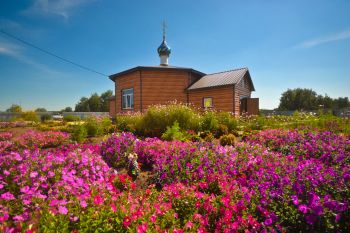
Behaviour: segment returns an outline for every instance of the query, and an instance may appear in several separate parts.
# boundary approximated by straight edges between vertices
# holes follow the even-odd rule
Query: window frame
[[[134,109],[134,88],[126,88],[121,90],[121,109],[124,110],[130,110]],[[132,93],[133,94],[123,94],[127,91],[130,91],[131,89]],[[128,102],[127,97],[130,96],[130,103],[128,106]],[[125,97],[126,99],[123,98]],[[125,108],[124,106],[125,103]]]
[[[203,108],[206,109],[210,109],[214,107],[214,104],[213,97],[203,97],[203,102],[202,100],[203,106]],[[210,99],[211,101],[211,106],[206,107],[205,105],[205,101],[206,99]]]

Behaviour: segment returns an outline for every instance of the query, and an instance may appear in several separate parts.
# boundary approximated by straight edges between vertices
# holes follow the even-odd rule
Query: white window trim
[[[122,89],[121,97],[122,95],[122,101],[121,106],[123,110],[134,109],[134,88],[129,88],[125,89]],[[128,90],[132,90],[132,94],[125,94],[122,92],[130,91]],[[130,95],[130,104],[128,107],[128,103],[127,99]],[[125,103],[125,108],[123,107],[124,105]],[[124,104],[124,100],[126,101]],[[125,100],[124,98],[125,96]]]

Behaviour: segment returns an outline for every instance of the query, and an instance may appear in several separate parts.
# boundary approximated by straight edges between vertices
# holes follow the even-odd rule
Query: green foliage
[[[231,132],[237,129],[237,127],[238,123],[236,119],[231,113],[227,112],[219,112],[218,114],[217,112],[217,117],[218,123],[226,126],[229,132]]]
[[[67,107],[63,109],[62,108],[61,112],[73,112],[72,108],[71,107]]]
[[[172,126],[177,120],[180,128],[184,130],[198,130],[200,125],[199,116],[193,109],[188,106],[182,104],[172,103],[172,104],[160,106],[154,106],[150,107],[147,111],[142,117],[138,125],[136,125],[136,130],[140,133],[146,136],[155,136],[160,137],[166,130],[168,126]]]
[[[202,131],[210,131],[212,132],[217,130],[219,123],[218,118],[217,120],[216,115],[214,111],[206,111],[203,115],[201,119],[201,123],[200,123]]]
[[[39,122],[39,118],[37,114],[33,111],[25,111],[27,112],[23,112],[21,115],[22,118],[26,121],[28,121]]]
[[[221,136],[219,140],[220,140],[220,144],[223,146],[230,145],[235,145],[236,141],[237,141],[236,137],[232,134],[227,134],[229,135],[225,135]]]
[[[75,109],[76,112],[108,112],[109,110],[109,99],[113,94],[112,90],[108,90],[100,95],[100,96],[96,93],[90,94],[92,95],[88,98],[86,97],[82,97],[78,103],[76,104]]]
[[[35,109],[35,112],[46,112],[48,111],[44,108],[39,108]]]
[[[52,120],[52,116],[49,114],[43,114],[45,115],[41,115],[41,116],[40,119],[41,117],[41,122],[44,122]]]
[[[84,126],[86,129],[88,136],[91,137],[97,136],[101,134],[101,131],[102,129],[96,118],[92,117],[88,117],[90,118],[87,118],[84,124]]]
[[[80,117],[78,116],[71,115],[67,115],[63,117],[63,119],[65,122],[69,122],[80,121]]]
[[[12,104],[11,107],[6,110],[6,112],[12,112],[21,113],[22,111],[22,110],[21,106],[16,104]]]
[[[140,125],[142,117],[141,115],[136,113],[136,114],[121,115],[117,115],[116,118],[116,125],[117,129],[121,131],[125,131],[129,132],[136,133],[136,129],[141,127],[137,127]]]
[[[87,138],[88,134],[86,127],[83,125],[77,125],[73,126],[73,129],[71,133],[71,139],[74,141],[78,142],[82,142]]]
[[[290,111],[299,110],[306,110],[329,109],[338,109],[343,108],[350,107],[350,102],[347,96],[343,98],[341,96],[337,99],[333,99],[326,95],[325,96],[319,95],[311,89],[307,89],[297,88],[295,89],[289,89],[283,93],[280,99],[280,103],[278,109],[281,110],[292,110]]]
[[[162,138],[164,140],[170,141],[172,140],[185,141],[186,139],[186,138],[185,134],[181,132],[181,129],[178,122],[176,120],[173,125],[171,127],[167,127],[167,130],[163,133]]]
[[[215,137],[218,138],[219,138],[223,135],[229,134],[228,133],[228,127],[226,125],[220,124],[219,124],[217,129],[215,133]]]

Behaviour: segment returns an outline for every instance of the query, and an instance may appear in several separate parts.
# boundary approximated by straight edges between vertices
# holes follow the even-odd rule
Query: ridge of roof
[[[206,73],[206,77],[208,75],[212,75],[217,74],[231,72],[245,69],[248,70],[248,68],[246,67],[241,67],[243,68],[239,68],[223,71],[213,73],[207,74]]]
[[[135,71],[139,70],[143,70],[162,69],[160,70],[165,69],[163,70],[170,69],[187,70],[200,75],[205,76],[206,74],[192,68],[183,67],[171,66],[165,66],[159,65],[157,66],[137,66],[120,72],[110,75],[109,77],[113,82],[119,76]]]
[[[254,90],[255,90],[252,82],[250,77],[249,70],[246,66],[242,68],[234,69],[226,71],[217,72],[217,73],[208,74],[202,77],[197,81],[187,88],[187,90],[194,90],[199,89],[216,87],[228,85],[235,85],[235,84],[240,82],[240,81],[246,74],[247,72],[249,75],[249,79],[251,83],[253,91]]]

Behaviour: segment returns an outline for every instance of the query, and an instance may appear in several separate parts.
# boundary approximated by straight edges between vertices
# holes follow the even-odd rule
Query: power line
[[[108,77],[108,75],[102,73],[88,67],[84,66],[72,61],[57,55],[53,53],[39,47],[18,37],[11,34],[1,29],[0,28],[0,32],[11,38],[20,42],[26,45],[36,49],[40,51],[56,58],[71,64],[76,66],[82,69],[98,74],[105,77]]]

